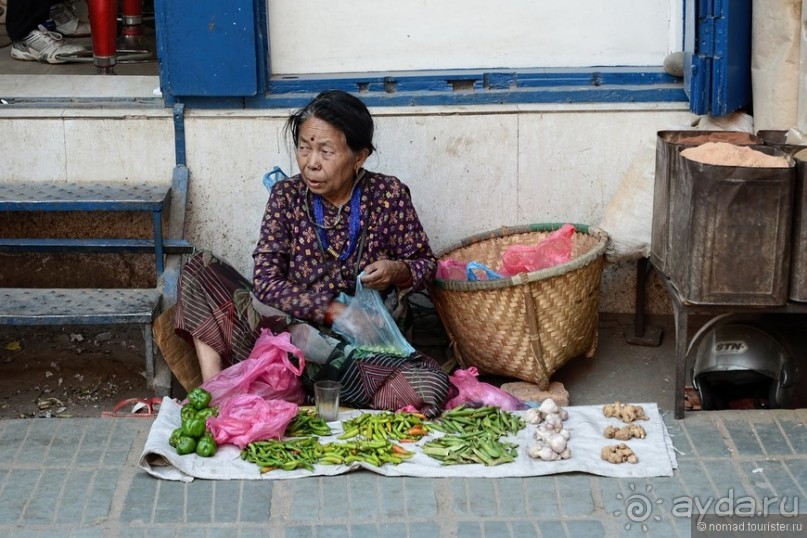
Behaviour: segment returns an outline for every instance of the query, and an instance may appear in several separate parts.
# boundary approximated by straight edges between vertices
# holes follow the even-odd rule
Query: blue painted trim
[[[168,306],[176,304],[178,295],[178,282],[182,263],[181,259],[173,260],[169,258],[163,273],[161,277],[158,281],[158,287],[162,290],[163,306],[164,310]]]
[[[569,68],[539,68],[515,70],[463,70],[417,71],[377,74],[346,74],[298,76],[276,76],[271,79],[267,87],[268,93],[320,90],[326,88],[341,88],[359,92],[381,91],[388,93],[403,91],[423,90],[447,92],[465,90],[512,89],[527,86],[585,86],[671,84],[680,83],[680,79],[667,74],[662,67],[592,67],[575,69]]]
[[[112,252],[143,253],[156,252],[155,241],[147,239],[87,238],[82,239],[62,238],[0,238],[0,252],[12,253],[35,252]],[[165,254],[177,254],[190,253],[194,251],[193,245],[182,239],[172,240],[162,240],[162,249]]]
[[[323,89],[341,89],[358,95],[369,106],[430,106],[516,104],[665,102],[687,102],[681,78],[670,76],[661,67],[604,67],[585,69],[465,70],[403,73],[314,76],[274,77],[269,81],[266,94],[242,99],[214,99],[203,97],[177,97],[182,103],[193,108],[294,108],[302,106]]]
[[[255,33],[256,37],[255,42],[257,63],[258,67],[257,72],[258,89],[267,87],[267,82],[271,76],[271,60],[269,42],[269,36],[267,12],[267,1],[255,1],[256,10]]]
[[[154,245],[155,257],[156,273],[158,278],[161,276],[164,270],[164,249],[162,233],[162,211],[156,211],[152,213],[154,233]]]
[[[175,157],[177,166],[186,166],[186,161],[185,127],[184,124],[184,110],[185,106],[181,103],[173,104],[173,113],[175,140]]]

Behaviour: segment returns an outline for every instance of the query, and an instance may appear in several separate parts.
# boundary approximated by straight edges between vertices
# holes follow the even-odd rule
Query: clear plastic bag
[[[341,341],[336,338],[328,335],[305,323],[296,323],[289,326],[288,330],[291,335],[291,340],[294,345],[300,349],[305,357],[308,364],[318,364],[325,365],[332,356],[334,350]]]
[[[305,392],[300,376],[305,368],[305,360],[301,351],[291,343],[290,334],[285,332],[275,336],[269,329],[263,329],[249,357],[245,360],[228,367],[201,385],[213,395],[212,404],[218,405],[235,395],[244,394],[254,394],[268,400],[278,399],[300,404],[305,401]],[[298,366],[292,364],[288,356],[290,352],[298,359]]]
[[[347,306],[343,313],[335,320],[332,327],[334,331],[345,339],[348,343],[361,350],[374,353],[383,353],[406,357],[415,352],[414,348],[406,340],[387,309],[379,292],[363,286],[360,274],[357,278],[355,297],[340,298],[341,302],[345,302]]]
[[[450,409],[462,405],[466,405],[474,407],[485,406],[494,406],[504,410],[512,411],[526,409],[527,405],[516,397],[490,384],[478,381],[478,371],[474,366],[464,370],[458,369],[449,377],[449,381],[459,392],[446,403],[445,408]]]
[[[253,394],[240,394],[227,399],[220,407],[218,416],[208,418],[207,426],[214,438],[218,444],[233,444],[242,449],[252,442],[273,438],[278,439],[282,438],[288,425],[297,415],[299,408],[296,404],[282,400],[266,400],[260,396]]]
[[[572,224],[566,223],[535,245],[512,245],[506,249],[502,256],[501,273],[508,277],[527,272],[532,272],[570,261],[572,255],[573,237],[576,230]]]

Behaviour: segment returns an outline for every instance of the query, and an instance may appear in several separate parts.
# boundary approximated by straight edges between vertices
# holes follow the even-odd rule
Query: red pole
[[[143,0],[122,0],[122,5],[121,9],[122,15],[122,35],[127,37],[134,36],[139,36],[143,34]]]
[[[114,74],[114,67],[116,63],[117,13],[117,0],[88,0],[88,10],[92,36],[93,62],[98,69],[99,73]]]

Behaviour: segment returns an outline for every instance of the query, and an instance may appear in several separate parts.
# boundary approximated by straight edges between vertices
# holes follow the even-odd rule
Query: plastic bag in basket
[[[572,224],[566,223],[535,245],[512,245],[506,249],[502,256],[501,273],[507,277],[527,272],[532,272],[564,263],[569,261],[572,255],[573,237],[576,230]]]
[[[253,394],[240,394],[230,398],[221,405],[218,416],[210,417],[207,421],[207,427],[218,444],[233,444],[242,449],[252,442],[273,438],[278,440],[283,436],[288,425],[297,414],[299,409],[296,404],[282,400],[266,400],[260,396]]]
[[[450,409],[462,405],[477,406],[493,406],[510,411],[526,409],[527,405],[516,397],[490,384],[478,380],[478,371],[474,366],[464,370],[458,369],[449,377],[449,381],[459,393],[446,403],[445,408]]]
[[[438,266],[436,276],[436,278],[447,280],[467,280],[466,269],[466,263],[451,259],[438,261]]]
[[[471,281],[494,280],[503,278],[503,276],[481,263],[476,261],[472,261],[467,264],[466,268],[467,280]]]

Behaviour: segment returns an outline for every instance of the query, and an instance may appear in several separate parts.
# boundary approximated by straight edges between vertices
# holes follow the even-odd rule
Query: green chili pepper
[[[187,398],[190,405],[191,405],[198,410],[208,407],[212,399],[211,393],[201,387],[197,387],[190,391]]]
[[[195,452],[197,446],[197,442],[195,438],[183,435],[179,439],[176,449],[178,455],[183,455],[190,454]]]
[[[206,420],[199,417],[195,417],[186,421],[182,424],[182,428],[184,435],[195,438],[199,438],[205,433],[206,427]]]
[[[212,457],[216,453],[217,449],[217,444],[211,435],[204,435],[198,442],[196,446],[196,454],[202,457]]]
[[[183,423],[188,420],[195,417],[198,411],[194,406],[189,403],[182,407],[180,412],[181,420]]]

